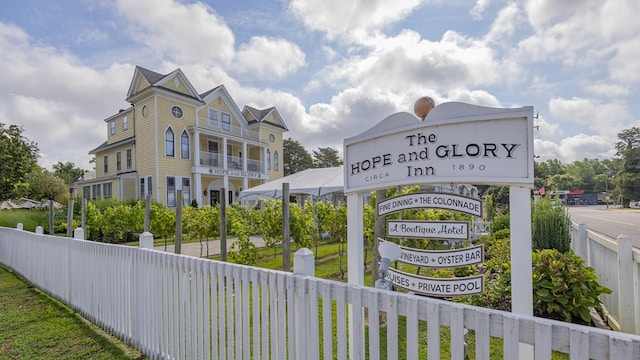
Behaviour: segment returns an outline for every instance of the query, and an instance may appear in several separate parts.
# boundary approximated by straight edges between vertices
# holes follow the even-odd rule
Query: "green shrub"
[[[569,216],[563,207],[548,199],[544,198],[532,204],[532,245],[534,250],[549,249],[555,249],[560,252],[564,253],[570,250],[571,233],[571,221]]]
[[[507,229],[511,228],[510,227],[510,215],[508,212],[503,214],[496,217],[492,222],[490,226],[490,230],[492,234],[500,230]]]
[[[532,257],[533,267],[533,289],[534,315],[571,322],[581,322],[589,324],[591,320],[590,307],[601,307],[601,302],[598,295],[611,293],[610,289],[599,285],[597,277],[593,268],[584,266],[583,260],[578,256],[572,253],[562,253],[552,249],[536,250]]]

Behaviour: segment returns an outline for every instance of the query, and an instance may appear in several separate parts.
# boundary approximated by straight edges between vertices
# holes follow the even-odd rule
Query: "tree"
[[[581,179],[577,176],[569,174],[557,174],[550,177],[547,182],[549,188],[555,190],[570,190],[579,189],[581,186]]]
[[[342,161],[337,150],[330,147],[319,147],[318,150],[313,150],[313,161],[314,167],[318,168],[322,168],[335,167],[342,165]]]
[[[313,160],[311,156],[299,142],[290,138],[283,141],[283,163],[284,177],[313,167]]]
[[[621,131],[618,135],[619,141],[615,145],[616,155],[624,158],[627,150],[640,147],[640,127],[633,127],[630,129],[626,129]]]
[[[28,180],[30,192],[30,197],[38,200],[43,199],[49,199],[53,200],[65,194],[69,194],[69,188],[62,179],[56,176],[51,172],[47,170],[42,170],[42,171],[31,173]]]
[[[55,175],[64,180],[67,185],[71,184],[82,178],[84,174],[84,170],[76,167],[74,163],[68,162],[65,163],[59,162],[52,166]]]
[[[7,126],[0,122],[0,200],[8,199],[15,197],[16,191],[26,183],[29,174],[38,169],[37,162],[38,154],[39,150],[36,143],[29,140],[23,136],[23,130],[22,126],[12,125]]]
[[[620,141],[616,143],[615,147],[617,152],[616,155],[620,156],[621,168],[616,177],[614,182],[619,190],[623,206],[628,207],[630,200],[636,200],[640,199],[640,127],[632,127],[634,128],[624,130],[617,134]]]

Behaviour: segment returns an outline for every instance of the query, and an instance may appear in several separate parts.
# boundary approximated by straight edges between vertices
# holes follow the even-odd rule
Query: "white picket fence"
[[[35,234],[15,229],[0,228],[0,263],[18,273],[39,288],[68,305],[96,324],[154,359],[416,359],[420,358],[439,359],[442,351],[451,353],[451,359],[465,359],[465,348],[479,359],[495,359],[490,353],[490,338],[502,339],[503,359],[534,358],[551,359],[552,350],[568,353],[571,359],[640,359],[640,336],[633,335],[509,313],[428,298],[276,271],[272,271],[143,249]],[[449,349],[441,349],[443,337],[450,337]]]
[[[632,240],[629,236],[622,234],[616,240],[589,230],[584,222],[579,224],[574,222],[572,226],[572,248],[585,262],[589,266],[594,268],[600,280],[600,284],[612,290],[610,295],[605,294],[600,297],[608,313],[608,322],[614,328],[631,334],[640,334],[640,288],[637,284],[640,280],[640,250],[632,247]]]

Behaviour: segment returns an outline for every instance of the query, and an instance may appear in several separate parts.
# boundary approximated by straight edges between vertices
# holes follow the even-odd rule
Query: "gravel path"
[[[181,253],[184,255],[196,257],[207,257],[207,242],[208,244],[208,255],[219,255],[221,249],[220,244],[220,240],[210,240],[210,241],[183,243],[181,246]],[[250,236],[251,241],[259,248],[264,247],[265,245],[261,235]],[[154,247],[155,250],[161,251],[174,252],[174,245],[170,244],[165,247],[164,245]],[[229,250],[233,242],[237,240],[236,238],[227,238],[227,249]]]

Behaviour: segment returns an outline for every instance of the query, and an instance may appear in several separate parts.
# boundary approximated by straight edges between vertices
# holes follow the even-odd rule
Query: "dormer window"
[[[214,127],[215,128],[219,127],[218,118],[218,111],[214,109],[209,108],[208,111],[208,123],[210,127]]]
[[[109,125],[110,127],[110,133],[111,135],[115,135],[116,131],[116,125],[115,121],[111,121]]]
[[[230,114],[225,113],[221,113],[222,127],[223,130],[230,130],[231,126],[231,118]]]

